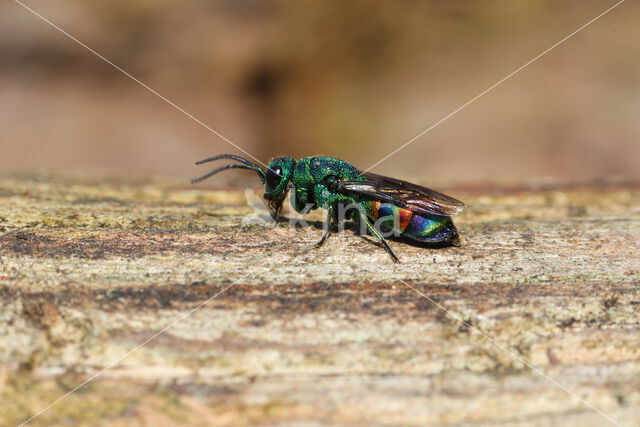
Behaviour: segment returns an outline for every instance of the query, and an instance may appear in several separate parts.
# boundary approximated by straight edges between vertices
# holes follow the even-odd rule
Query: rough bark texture
[[[470,207],[455,220],[463,234],[462,247],[428,250],[396,242],[390,244],[404,263],[395,266],[381,248],[349,231],[331,237],[321,249],[307,250],[320,236],[319,222],[291,233],[286,222],[274,225],[247,222],[257,217],[241,191],[209,191],[160,180],[149,182],[98,182],[58,179],[7,178],[0,180],[0,425],[21,423],[90,376],[111,365],[166,326],[183,319],[35,419],[34,424],[196,425],[294,422],[438,424],[459,423],[523,425],[606,425],[608,416],[624,425],[640,425],[640,186],[634,183],[544,184],[449,187],[447,192],[464,200]],[[195,307],[217,295],[198,310],[185,317]]]

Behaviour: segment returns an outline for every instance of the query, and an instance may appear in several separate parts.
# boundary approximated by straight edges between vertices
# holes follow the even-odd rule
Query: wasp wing
[[[365,180],[357,181],[334,181],[332,187],[334,191],[361,195],[379,201],[393,204],[400,207],[408,209],[418,214],[451,216],[460,212],[464,207],[464,203],[451,197],[430,189],[408,182],[367,172],[362,174]]]

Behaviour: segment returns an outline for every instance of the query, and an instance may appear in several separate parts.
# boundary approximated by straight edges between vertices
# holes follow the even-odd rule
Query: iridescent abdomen
[[[430,244],[457,244],[459,239],[457,231],[450,217],[446,216],[432,215],[419,215],[407,209],[401,208],[389,203],[385,203],[377,201],[371,201],[366,203],[367,215],[377,228],[386,233],[392,231],[398,235],[418,242]]]

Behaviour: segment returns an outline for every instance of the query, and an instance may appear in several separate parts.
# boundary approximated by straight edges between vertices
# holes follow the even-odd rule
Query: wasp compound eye
[[[269,188],[273,188],[277,186],[280,182],[282,178],[282,171],[280,167],[276,166],[272,168],[268,168],[266,172],[266,183]]]

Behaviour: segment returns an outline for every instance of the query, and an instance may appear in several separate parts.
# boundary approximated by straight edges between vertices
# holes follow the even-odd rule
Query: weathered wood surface
[[[34,420],[33,424],[195,425],[294,422],[438,424],[459,423],[522,425],[606,425],[609,421],[579,400],[577,396],[624,425],[640,425],[640,187],[633,183],[452,187],[448,191],[470,205],[456,221],[464,236],[462,247],[431,250],[391,242],[404,264],[393,265],[383,250],[350,231],[333,237],[320,250],[304,250],[322,234],[314,226],[291,233],[286,222],[273,227],[257,224],[239,227],[252,212],[241,191],[207,191],[168,181],[136,182],[95,182],[59,179],[3,178],[0,182],[0,425],[18,424],[229,285],[233,286]],[[575,396],[528,368],[525,360]],[[478,330],[520,359],[491,343]],[[449,314],[416,291],[440,304]]]

